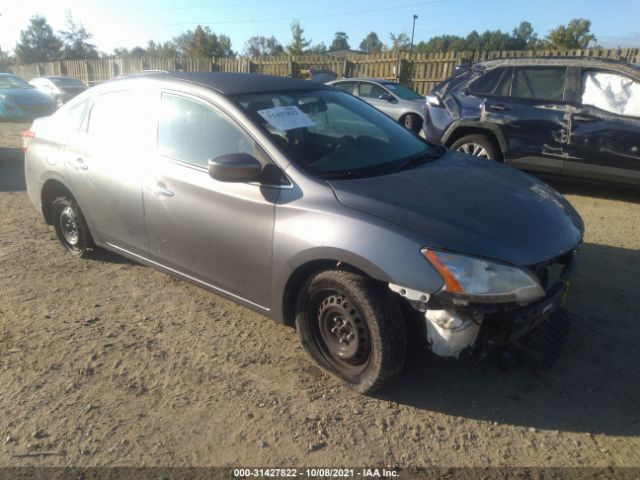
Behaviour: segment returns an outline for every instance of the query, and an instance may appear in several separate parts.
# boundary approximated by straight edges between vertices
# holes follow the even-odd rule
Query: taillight
[[[30,143],[35,137],[35,133],[30,130],[26,130],[21,132],[22,142],[22,147],[23,151],[26,155]]]

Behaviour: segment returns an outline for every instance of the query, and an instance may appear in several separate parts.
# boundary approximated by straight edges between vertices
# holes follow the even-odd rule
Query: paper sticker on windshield
[[[258,114],[277,130],[281,131],[285,131],[298,128],[310,127],[316,124],[303,112],[296,106],[288,106],[286,107],[276,107],[262,110],[258,110]]]

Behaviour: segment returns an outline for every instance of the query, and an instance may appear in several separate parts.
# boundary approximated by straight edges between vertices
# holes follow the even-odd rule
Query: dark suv
[[[640,185],[640,70],[638,66],[615,61],[566,58],[530,58],[494,60],[474,65],[454,75],[437,86],[427,98],[427,111],[425,131],[428,140],[457,150],[506,163],[527,170],[627,183]]]

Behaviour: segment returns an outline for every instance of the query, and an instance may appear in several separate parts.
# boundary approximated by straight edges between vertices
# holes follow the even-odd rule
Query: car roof
[[[561,57],[553,57],[529,57],[509,58],[490,60],[474,64],[481,68],[490,69],[502,66],[533,65],[538,66],[572,66],[598,68],[606,67],[636,75],[640,74],[640,70],[636,65],[613,59],[609,59],[589,57],[575,57],[571,56]]]
[[[176,72],[154,71],[130,75],[120,78],[149,78],[155,80],[165,81],[178,80],[198,84],[212,89],[224,95],[231,95],[285,91],[297,91],[327,89],[331,88],[320,83],[305,80],[250,73],[204,72]]]

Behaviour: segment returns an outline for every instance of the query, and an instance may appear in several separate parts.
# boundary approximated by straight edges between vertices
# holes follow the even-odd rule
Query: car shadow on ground
[[[513,366],[504,370],[492,363],[472,364],[421,354],[411,355],[405,372],[399,380],[381,393],[378,397],[426,410],[485,421],[551,430],[597,433],[626,436],[640,435],[640,324],[638,287],[640,283],[640,255],[638,251],[586,243],[582,249],[581,264],[574,280],[565,309],[572,319],[573,325],[567,346],[560,360],[551,370],[538,372],[522,366]]]
[[[635,187],[588,180],[548,175],[538,174],[537,177],[550,185],[564,195],[577,195],[630,202],[636,203],[640,203],[640,186]]]
[[[24,158],[22,150],[18,148],[10,148],[0,147],[0,192],[12,192],[25,191],[26,187],[24,171]]]

